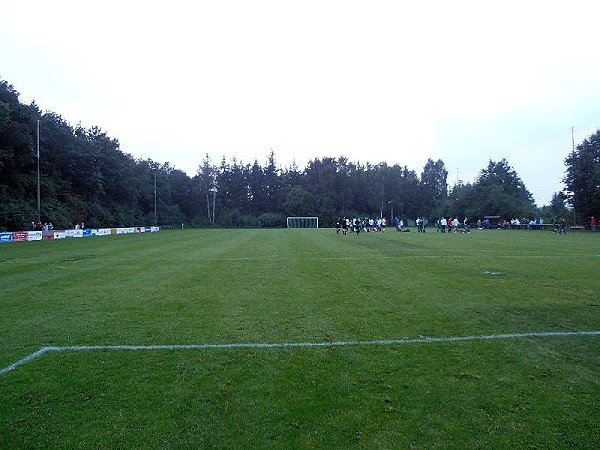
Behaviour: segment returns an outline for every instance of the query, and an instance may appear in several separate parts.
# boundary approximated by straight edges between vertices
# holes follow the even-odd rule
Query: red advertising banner
[[[20,231],[16,232],[13,232],[13,241],[21,242],[26,241],[28,241],[28,232],[26,231]]]

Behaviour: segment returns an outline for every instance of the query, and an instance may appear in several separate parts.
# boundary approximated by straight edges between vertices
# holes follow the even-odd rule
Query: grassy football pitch
[[[343,236],[330,229],[289,229],[281,230],[192,230],[0,245],[0,449],[35,448],[382,448],[599,448],[600,439],[600,234],[572,233],[565,237],[546,231],[476,231],[468,235],[441,235],[430,229],[426,234],[386,232]]]

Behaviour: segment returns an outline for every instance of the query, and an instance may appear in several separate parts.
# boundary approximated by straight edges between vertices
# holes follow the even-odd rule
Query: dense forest
[[[277,166],[275,155],[272,151],[262,166],[256,159],[251,165],[236,160],[213,163],[208,156],[199,155],[199,169],[193,178],[166,163],[134,158],[121,150],[118,140],[109,136],[98,127],[86,128],[69,124],[57,113],[40,111],[36,104],[20,104],[19,94],[9,83],[0,79],[0,230],[22,230],[32,222],[52,222],[56,228],[66,228],[82,222],[91,227],[150,225],[172,226],[269,227],[285,226],[285,216],[318,216],[322,226],[332,226],[338,217],[362,216],[413,219],[418,216],[433,219],[442,215],[477,218],[487,215],[522,218],[564,216],[572,218],[574,210],[583,217],[600,214],[600,131],[580,145],[565,162],[567,169],[564,181],[569,191],[556,193],[550,205],[537,208],[526,186],[506,160],[490,161],[473,183],[448,185],[448,174],[443,161],[429,159],[420,173],[401,165],[352,163],[346,157],[312,159],[303,170],[295,166],[283,169]]]

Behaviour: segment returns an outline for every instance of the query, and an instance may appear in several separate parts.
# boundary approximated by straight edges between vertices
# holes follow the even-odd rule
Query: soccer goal
[[[287,228],[318,228],[318,217],[287,217]]]

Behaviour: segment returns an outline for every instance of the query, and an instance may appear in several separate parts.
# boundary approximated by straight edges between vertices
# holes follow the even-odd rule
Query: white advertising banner
[[[51,230],[47,231],[24,231],[4,232],[0,233],[0,243],[15,242],[49,240],[71,238],[80,238],[86,236],[104,236],[114,234],[127,234],[147,232],[156,232],[160,230],[160,227],[154,226],[146,226],[144,227],[121,227],[123,228],[83,229]]]
[[[42,231],[29,231],[28,234],[28,241],[35,241],[42,240]]]
[[[65,230],[66,237],[68,238],[83,237],[83,230],[79,229],[71,229],[69,230]]]

